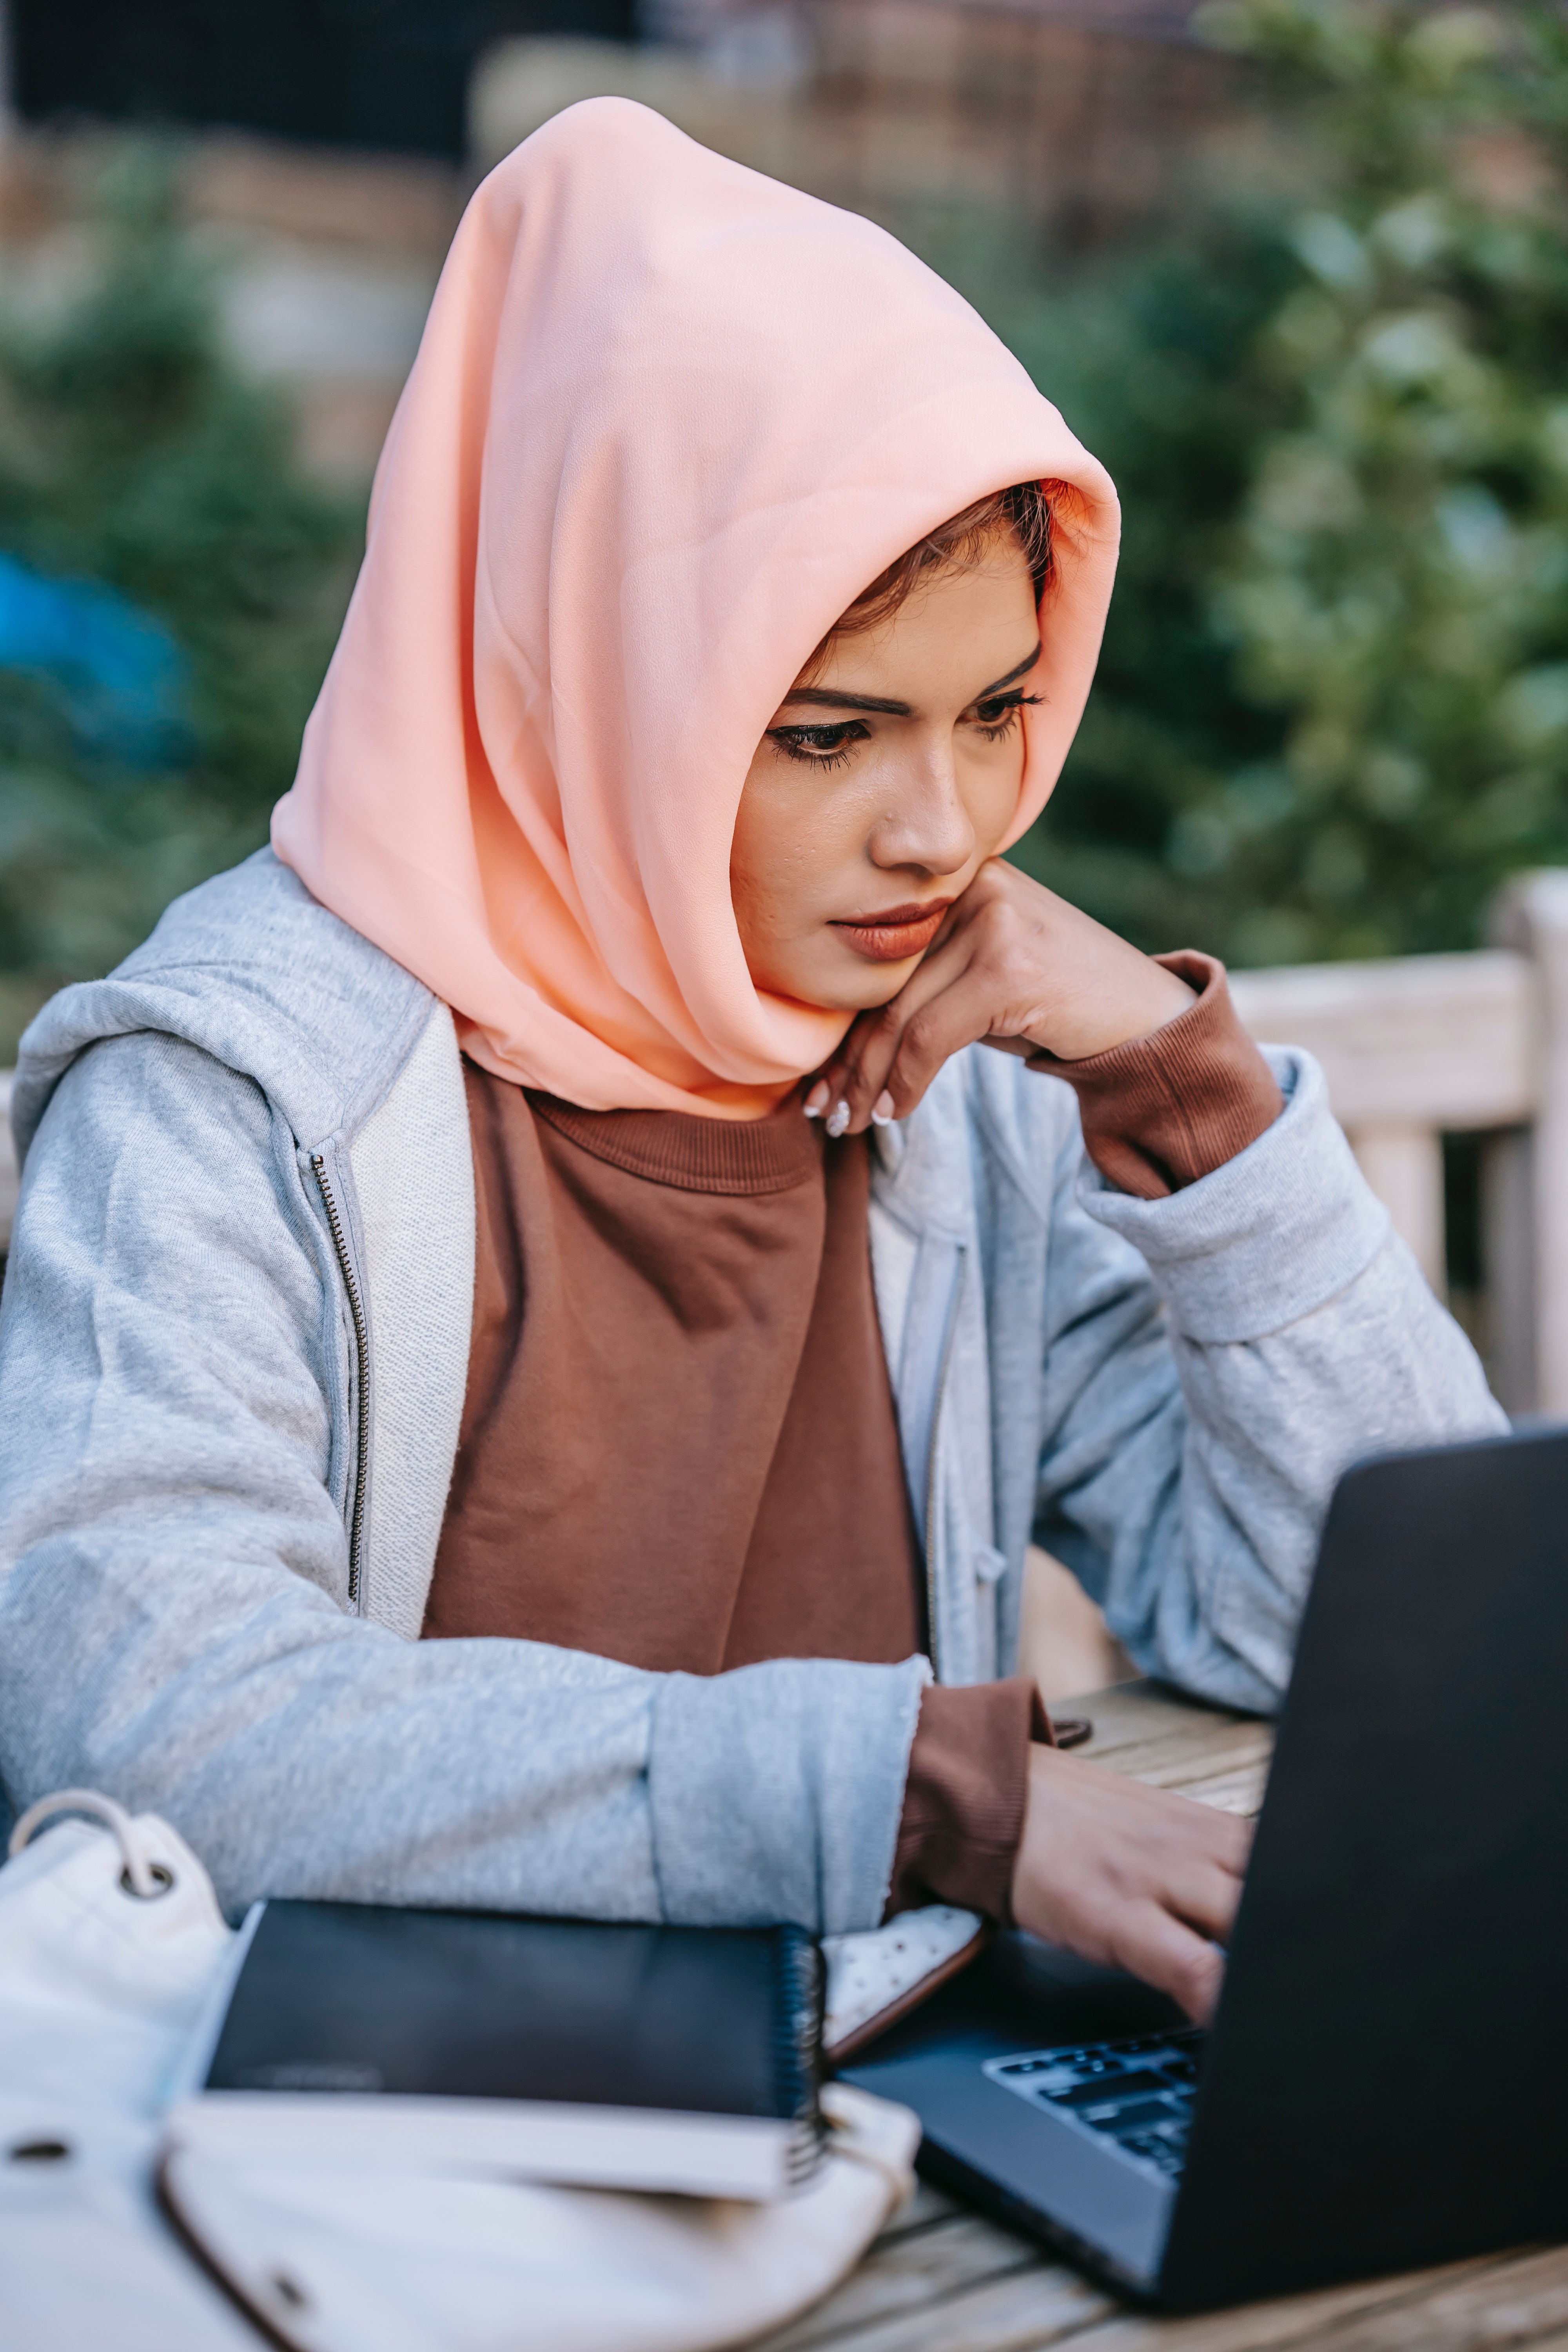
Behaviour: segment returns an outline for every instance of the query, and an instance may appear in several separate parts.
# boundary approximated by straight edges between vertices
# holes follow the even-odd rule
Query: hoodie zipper
[[[927,1600],[927,1626],[933,1675],[940,1682],[942,1665],[934,1561],[938,1433],[957,1323],[957,1292],[956,1287],[950,1304],[932,1402],[927,1453],[923,1549]]]
[[[353,1331],[357,1370],[357,1418],[354,1496],[349,1531],[348,1596],[350,1606],[357,1608],[360,1590],[368,1431],[368,1346],[363,1299],[322,1152],[312,1152],[310,1157],[349,1303]]]

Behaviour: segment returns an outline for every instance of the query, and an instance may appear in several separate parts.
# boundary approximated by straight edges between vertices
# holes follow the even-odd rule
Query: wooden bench
[[[1256,1037],[1306,1045],[1323,1065],[1333,1105],[1370,1182],[1439,1293],[1444,1289],[1444,1134],[1481,1135],[1482,1254],[1489,1299],[1490,1374],[1500,1399],[1510,1410],[1568,1415],[1568,872],[1551,870],[1519,877],[1500,896],[1491,919],[1497,947],[1487,951],[1237,973],[1233,983],[1239,1012]]]

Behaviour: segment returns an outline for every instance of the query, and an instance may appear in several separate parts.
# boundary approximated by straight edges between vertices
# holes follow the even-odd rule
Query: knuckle
[[[931,1052],[934,1041],[934,1024],[929,1013],[922,1012],[912,1015],[904,1031],[902,1043],[905,1054],[918,1060],[927,1058]]]
[[[1179,1971],[1180,1982],[1174,1989],[1176,1996],[1192,2014],[1207,2014],[1216,1999],[1223,1965],[1216,1955],[1201,1952],[1183,1962]]]

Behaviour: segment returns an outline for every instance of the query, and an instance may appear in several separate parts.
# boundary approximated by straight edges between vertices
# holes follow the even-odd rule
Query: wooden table
[[[792,2328],[766,2339],[765,2352],[1035,2352],[1036,2347],[1070,2346],[1073,2352],[1291,2352],[1298,2347],[1330,2347],[1333,2352],[1495,2352],[1526,2347],[1568,2352],[1568,2247],[1521,2252],[1194,2318],[1164,2321],[1138,2312],[1025,2240],[923,2184],[844,2287]],[[1111,1767],[1232,1811],[1251,1813],[1259,1803],[1271,1741],[1268,1725],[1180,1703],[1146,1684],[1135,1683],[1054,1706],[1058,1715],[1086,1714],[1095,1721],[1095,1738],[1085,1752]]]

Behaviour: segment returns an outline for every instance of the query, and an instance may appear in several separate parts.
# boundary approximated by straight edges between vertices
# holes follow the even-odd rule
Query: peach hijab
[[[1118,516],[1111,482],[989,329],[958,295],[879,227],[714,155],[637,104],[602,98],[570,108],[528,139],[478,189],[458,228],[377,471],[364,562],[290,790],[274,812],[272,844],[319,899],[416,974],[452,1008],[464,1050],[489,1071],[592,1108],[664,1108],[741,1119],[761,1116],[838,1043],[849,1016],[759,992],[749,976],[731,906],[728,860],[742,782],[758,740],[805,659],[861,589],[916,539],[982,495],[1030,477],[1071,486],[1043,619],[1045,651],[1012,840],[1043,807],[1080,719],[1115,569]]]

